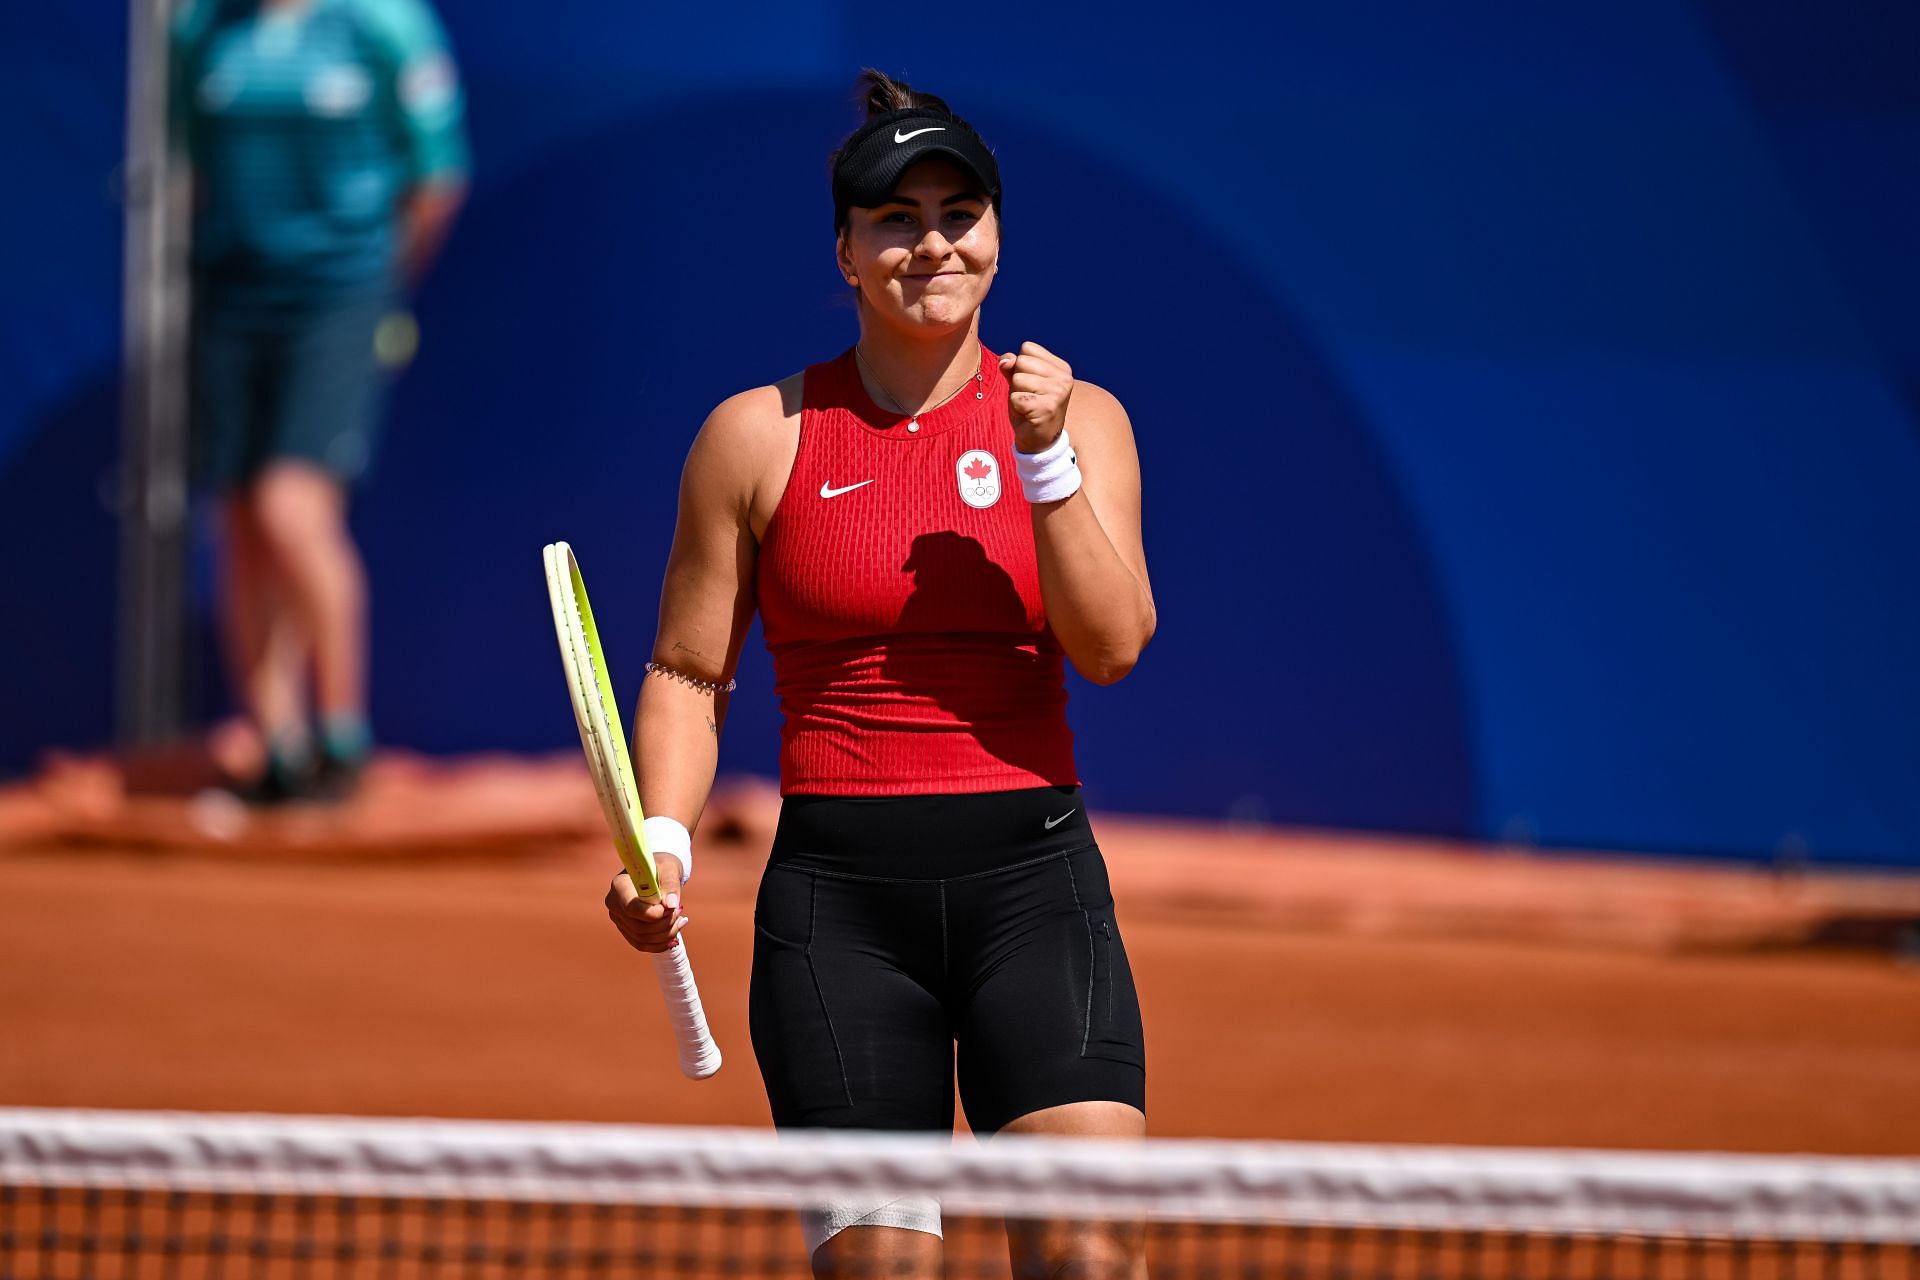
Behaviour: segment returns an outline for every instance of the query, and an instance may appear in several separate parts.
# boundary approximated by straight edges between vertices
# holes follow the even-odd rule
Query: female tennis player
[[[1034,341],[997,355],[981,345],[981,308],[999,267],[1001,186],[993,152],[942,100],[868,71],[865,124],[847,138],[832,161],[837,263],[858,304],[859,341],[840,356],[722,402],[700,430],[685,466],[655,648],[639,704],[635,754],[650,846],[660,859],[664,906],[644,905],[623,873],[608,892],[609,913],[632,946],[657,952],[687,924],[679,892],[690,837],[715,775],[716,743],[744,634],[758,605],[783,707],[782,814],[758,898],[750,1010],[753,1043],[777,1126],[950,1131],[956,1043],[960,1101],[975,1132],[1136,1136],[1145,1133],[1141,1014],[1082,796],[1064,709],[1063,661],[1103,685],[1127,674],[1156,627],[1139,525],[1139,470],[1129,420],[1117,400]],[[939,1274],[938,1205],[910,1199],[840,1206],[805,1221],[816,1273]],[[1140,1271],[1139,1241],[1129,1228],[1039,1223],[1012,1231],[1019,1273],[1127,1275]],[[1093,242],[1074,270],[1108,269]]]

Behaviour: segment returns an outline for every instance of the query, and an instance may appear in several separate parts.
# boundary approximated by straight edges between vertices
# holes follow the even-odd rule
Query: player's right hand
[[[656,858],[656,875],[661,891],[661,903],[648,903],[640,897],[628,872],[622,870],[612,881],[605,899],[610,918],[624,939],[636,949],[651,953],[668,951],[689,920],[679,907],[683,872],[678,858],[671,854],[662,854]]]

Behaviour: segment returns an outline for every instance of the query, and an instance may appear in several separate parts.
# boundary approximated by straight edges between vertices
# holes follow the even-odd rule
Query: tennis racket
[[[621,722],[581,571],[567,542],[547,544],[543,554],[550,606],[572,703],[589,770],[618,851],[642,900],[652,904],[661,900],[654,862],[643,837],[643,816]],[[668,950],[651,955],[677,1040],[682,1072],[695,1079],[712,1076],[721,1066],[721,1054],[710,1033],[684,945],[677,939]]]

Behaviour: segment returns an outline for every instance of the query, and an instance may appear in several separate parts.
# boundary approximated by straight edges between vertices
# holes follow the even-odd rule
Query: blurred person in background
[[[346,522],[350,493],[370,467],[387,375],[411,357],[416,334],[404,303],[439,248],[465,193],[468,162],[459,83],[442,28],[425,0],[184,0],[172,30],[173,130],[193,178],[191,434],[196,485],[219,501],[223,539],[220,594],[222,634],[235,695],[261,738],[263,762],[254,776],[234,779],[240,793],[257,802],[341,798],[351,791],[373,748],[366,708],[367,603],[364,566]]]

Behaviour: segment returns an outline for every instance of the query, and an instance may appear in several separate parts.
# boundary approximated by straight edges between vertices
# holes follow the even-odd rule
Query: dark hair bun
[[[859,77],[857,93],[864,106],[867,120],[871,120],[892,112],[910,108],[931,109],[952,115],[951,109],[943,99],[933,94],[917,91],[910,85],[873,68],[865,68]]]

